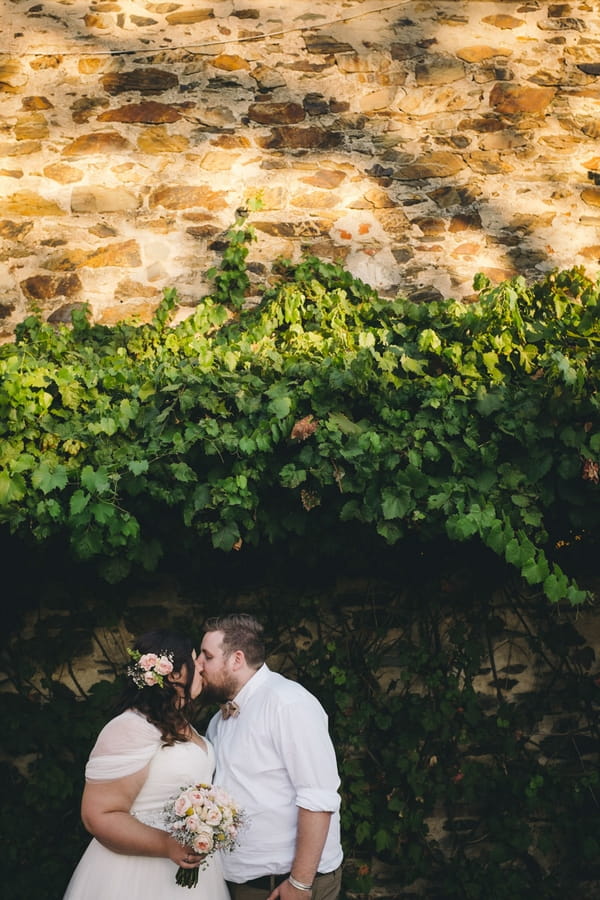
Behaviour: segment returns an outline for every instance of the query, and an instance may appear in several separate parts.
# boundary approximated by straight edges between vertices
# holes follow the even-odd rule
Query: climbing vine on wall
[[[338,527],[341,536],[346,522],[362,527],[392,546],[411,534],[426,542],[443,535],[455,542],[477,541],[495,552],[552,601],[584,602],[588,595],[560,567],[560,548],[592,538],[600,504],[599,470],[600,286],[578,269],[554,273],[530,286],[520,277],[493,287],[482,275],[475,279],[477,302],[438,301],[426,304],[384,299],[341,267],[310,257],[296,265],[280,261],[256,308],[245,309],[247,245],[255,233],[242,216],[231,230],[222,267],[214,272],[214,294],[201,299],[193,315],[175,328],[168,327],[177,292],[168,290],[151,324],[92,325],[84,311],[74,315],[72,327],[53,327],[34,315],[18,326],[16,342],[0,349],[0,520],[15,534],[31,534],[40,542],[60,534],[77,558],[95,561],[106,579],[116,582],[138,567],[152,570],[171,544],[198,540],[224,552]]]
[[[315,628],[307,604],[302,611],[313,629],[300,622],[284,626],[293,674],[322,697],[330,713],[342,779],[342,823],[348,862],[345,882],[362,898],[376,884],[373,896],[398,897],[402,885],[408,895],[447,900],[451,898],[509,900],[528,896],[592,898],[597,890],[597,825],[600,820],[597,714],[598,680],[594,673],[594,654],[566,617],[558,619],[549,605],[523,597],[513,585],[503,597],[492,598],[494,582],[484,564],[463,583],[459,602],[451,605],[436,579],[436,565],[430,560],[406,570],[402,594],[370,592],[367,602],[327,611]],[[526,666],[499,666],[497,647],[513,645],[516,660],[543,662],[545,672],[537,690],[510,691],[519,682],[506,672],[521,672]],[[497,697],[481,697],[481,683],[494,679]],[[552,733],[544,733],[542,722],[555,721]]]

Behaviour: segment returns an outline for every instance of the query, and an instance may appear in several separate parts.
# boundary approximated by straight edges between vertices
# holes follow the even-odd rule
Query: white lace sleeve
[[[100,733],[88,761],[85,772],[86,780],[90,782],[112,781],[138,772],[148,764],[161,745],[160,731],[142,715],[133,710],[128,710],[107,723]]]

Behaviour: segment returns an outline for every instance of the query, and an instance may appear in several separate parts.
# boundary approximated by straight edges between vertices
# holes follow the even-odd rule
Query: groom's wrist
[[[292,887],[300,891],[308,893],[312,892],[313,887],[313,883],[308,884],[308,883],[300,881],[295,878],[290,873],[288,880]]]

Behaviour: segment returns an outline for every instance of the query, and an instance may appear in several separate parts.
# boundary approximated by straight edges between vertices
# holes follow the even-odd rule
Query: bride
[[[192,869],[200,866],[197,886],[185,892],[187,897],[203,900],[230,900],[217,854],[206,860],[181,845],[164,830],[160,814],[166,802],[184,786],[211,782],[214,769],[214,749],[191,725],[186,716],[186,707],[202,692],[202,682],[195,651],[189,639],[166,631],[155,631],[142,636],[136,641],[128,671],[128,684],[119,707],[120,713],[101,730],[86,767],[86,782],[82,800],[82,821],[93,837],[71,878],[63,900],[146,900],[150,895],[165,900],[183,900],[181,887],[175,883],[177,868]]]

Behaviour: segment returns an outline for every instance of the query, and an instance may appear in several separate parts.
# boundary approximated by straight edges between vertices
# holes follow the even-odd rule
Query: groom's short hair
[[[227,615],[209,618],[205,624],[205,631],[210,632],[219,631],[223,632],[223,639],[222,643],[224,655],[228,656],[237,650],[243,651],[247,664],[252,668],[258,669],[265,661],[265,651],[263,635],[263,627],[254,616],[242,613],[235,613]]]

